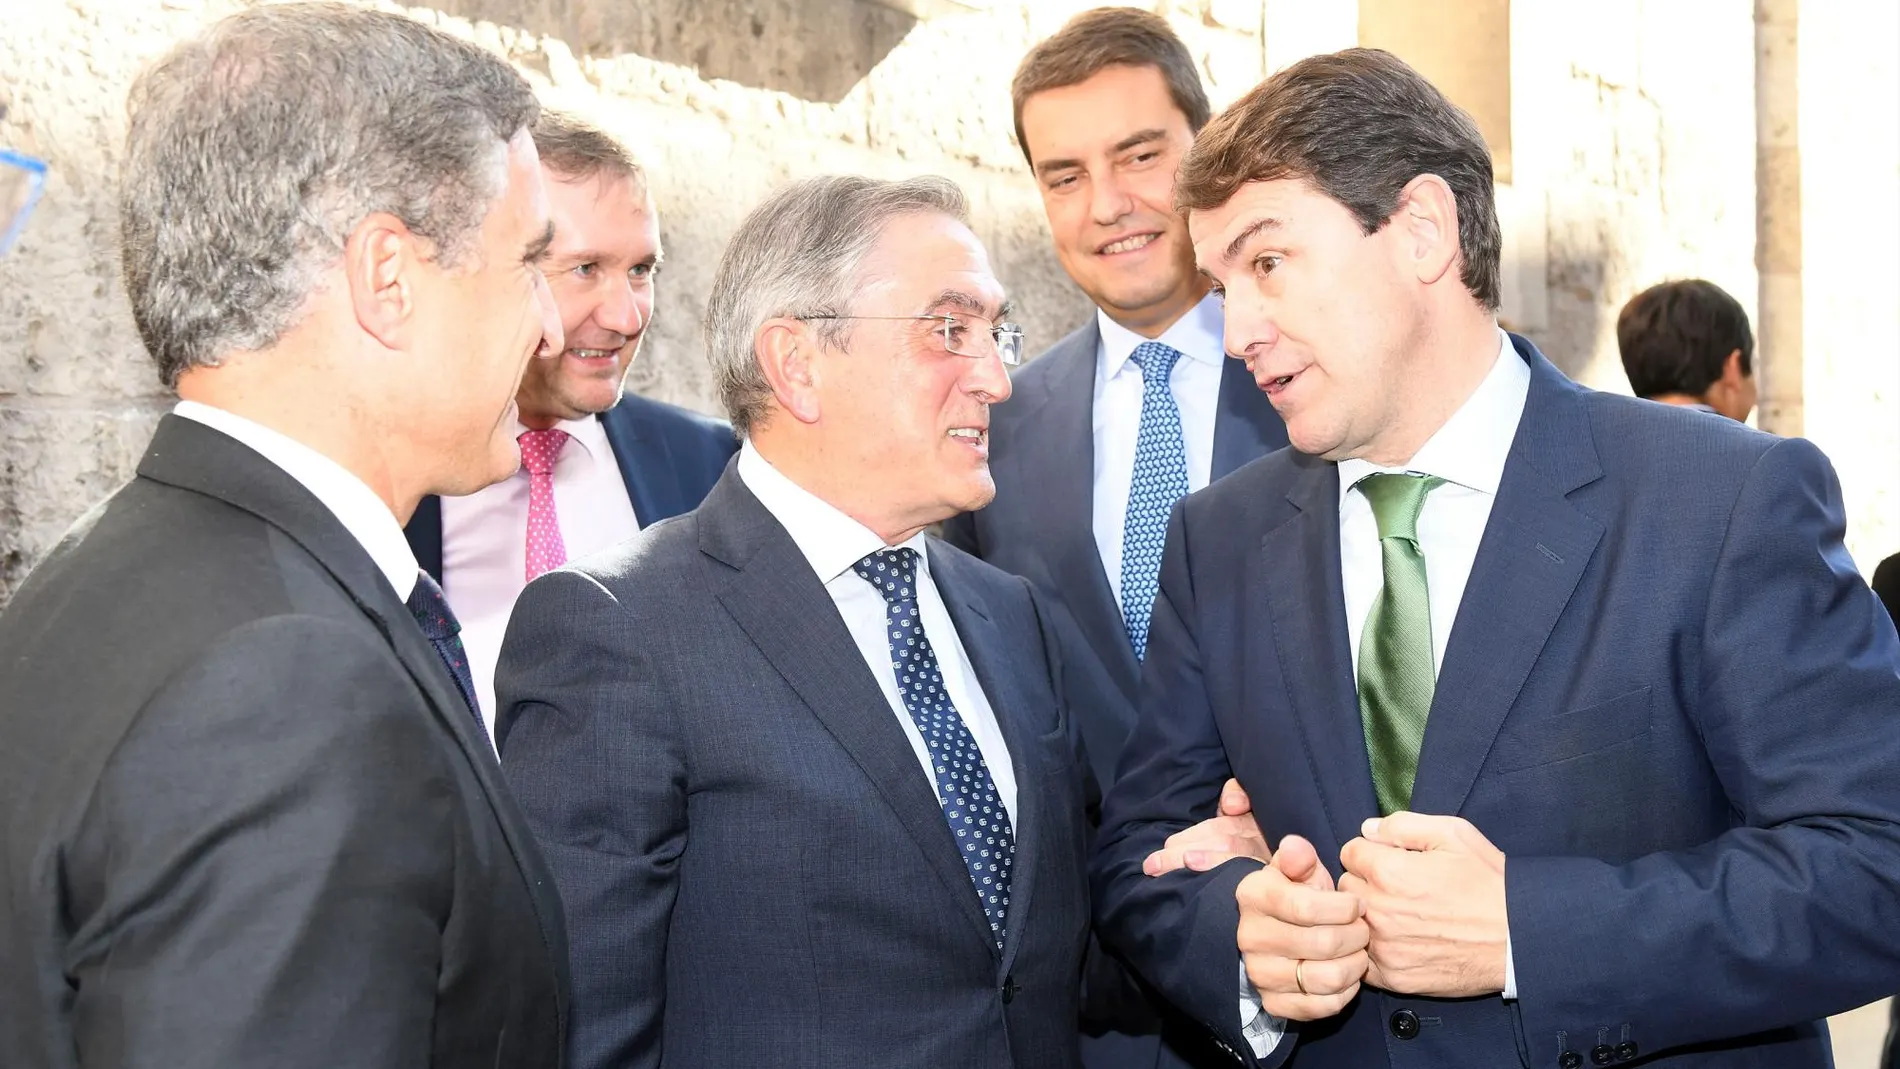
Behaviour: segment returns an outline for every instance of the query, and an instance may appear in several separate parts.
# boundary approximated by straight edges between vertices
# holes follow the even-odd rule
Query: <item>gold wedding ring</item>
[[[1305,959],[1296,959],[1295,970],[1296,985],[1301,995],[1310,995],[1303,981],[1303,967],[1305,963]]]

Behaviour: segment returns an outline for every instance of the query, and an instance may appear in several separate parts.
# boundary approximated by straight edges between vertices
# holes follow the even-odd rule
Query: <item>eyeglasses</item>
[[[802,321],[827,320],[932,321],[938,324],[935,332],[941,336],[945,350],[951,354],[980,359],[996,354],[1006,366],[1016,366],[1021,363],[1024,334],[1021,327],[1011,322],[997,322],[969,313],[950,313],[901,316],[806,315],[794,317]]]

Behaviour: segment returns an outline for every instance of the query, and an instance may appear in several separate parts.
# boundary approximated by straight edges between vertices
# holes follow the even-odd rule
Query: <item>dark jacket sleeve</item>
[[[150,700],[104,771],[64,870],[76,932],[71,954],[80,1066],[120,1069],[224,1069],[228,1067],[409,1069],[429,1063],[444,926],[453,904],[452,786],[422,696],[380,636],[369,628],[317,617],[281,616],[234,629]]]
[[[651,668],[630,613],[592,577],[577,571],[555,571],[528,585],[513,612],[497,670],[497,736],[505,776],[553,872],[568,926],[573,997],[571,1064],[575,1069],[637,1069],[659,1065],[662,1054],[668,928],[676,898],[679,861],[687,843],[686,742],[673,708]]]
[[[1170,521],[1143,670],[1141,715],[1120,760],[1118,779],[1105,797],[1102,827],[1091,866],[1098,931],[1102,939],[1171,1002],[1252,1065],[1257,1064],[1241,1031],[1237,885],[1260,863],[1237,858],[1207,873],[1179,871],[1153,878],[1141,871],[1144,859],[1174,833],[1218,812],[1219,793],[1232,772],[1205,688],[1195,630],[1194,585],[1185,512],[1178,504]],[[1298,1034],[1289,1029],[1263,1064],[1276,1065],[1292,1053]]]

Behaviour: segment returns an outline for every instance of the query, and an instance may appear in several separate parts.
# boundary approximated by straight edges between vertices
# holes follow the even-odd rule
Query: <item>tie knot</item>
[[[448,604],[440,586],[426,571],[421,571],[406,604],[409,610],[426,636],[433,641],[445,641],[453,638],[459,633],[460,627]]]
[[[1141,370],[1145,384],[1152,384],[1158,381],[1166,382],[1174,366],[1182,354],[1172,347],[1156,342],[1147,342],[1137,346],[1130,358]]]
[[[571,437],[568,433],[556,428],[540,430],[527,430],[518,436],[522,465],[534,476],[551,475],[557,456]]]
[[[918,554],[909,547],[882,548],[866,556],[853,565],[854,571],[877,590],[889,604],[898,604],[915,600],[915,574]]]
[[[1398,473],[1376,473],[1364,477],[1356,483],[1356,487],[1371,505],[1381,540],[1396,537],[1417,543],[1416,525],[1426,494],[1444,482],[1441,478]]]

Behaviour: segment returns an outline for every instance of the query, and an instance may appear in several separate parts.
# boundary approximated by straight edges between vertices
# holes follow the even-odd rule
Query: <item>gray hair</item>
[[[527,83],[503,61],[466,42],[399,15],[325,2],[257,7],[222,20],[198,38],[181,44],[142,75],[132,87],[120,209],[124,277],[139,333],[168,386],[191,366],[215,366],[228,352],[268,347],[297,322],[319,274],[341,251],[349,232],[368,215],[387,211],[433,245],[438,262],[453,269],[473,250],[486,212],[505,186],[505,143],[533,122],[539,107]]]
[[[967,203],[961,190],[949,179],[930,175],[892,182],[860,176],[826,176],[801,180],[778,189],[743,220],[725,250],[707,302],[706,331],[708,356],[731,423],[741,438],[769,411],[771,388],[757,361],[754,344],[761,325],[778,316],[844,315],[859,285],[862,264],[890,220],[907,215],[940,214],[967,222]],[[840,344],[850,328],[842,321],[822,321],[812,324],[826,343]]]

